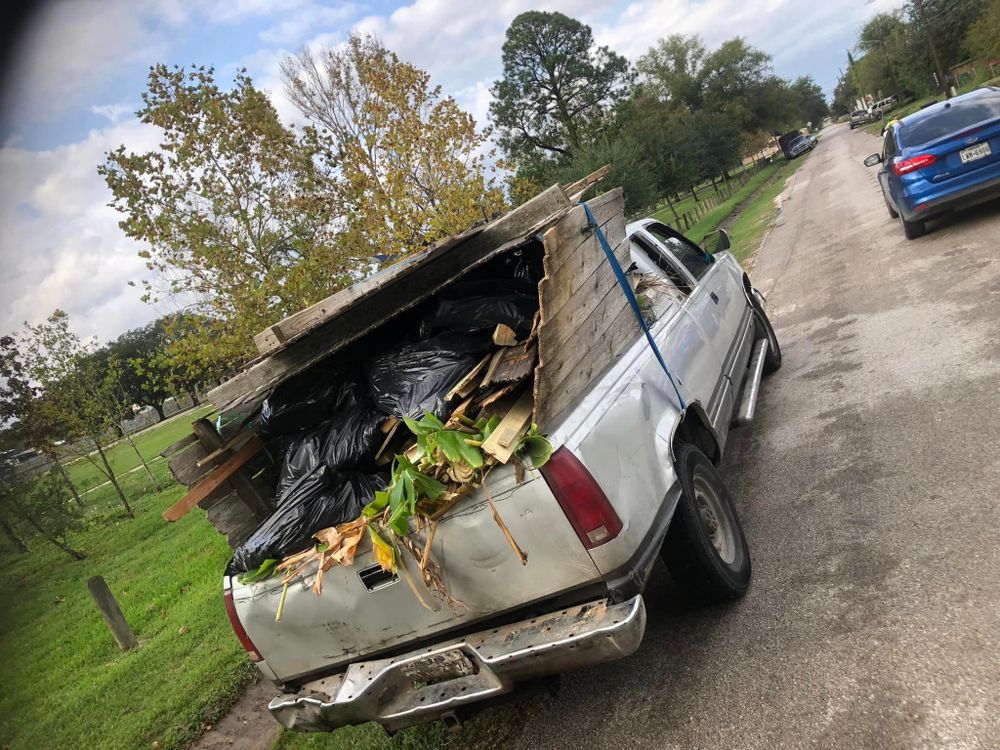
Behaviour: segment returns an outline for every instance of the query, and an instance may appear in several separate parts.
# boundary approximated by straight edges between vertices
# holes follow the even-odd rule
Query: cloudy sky
[[[827,0],[818,6],[798,0],[615,0],[493,1],[430,0],[329,3],[305,0],[64,0],[45,4],[17,45],[14,64],[5,71],[0,113],[0,334],[17,329],[23,321],[38,321],[58,306],[68,311],[78,334],[106,340],[171,310],[169,302],[150,307],[139,301],[139,288],[128,284],[141,278],[145,268],[137,256],[138,246],[123,236],[96,167],[105,151],[123,143],[135,150],[152,148],[157,135],[134,119],[149,64],[213,64],[223,83],[241,65],[273,96],[283,117],[293,115],[283,98],[277,72],[280,58],[306,44],[337,45],[352,28],[375,32],[404,59],[423,68],[484,125],[489,102],[488,86],[500,74],[500,51],[507,25],[519,13],[527,9],[558,10],[591,24],[597,39],[635,61],[657,38],[673,32],[701,34],[710,47],[738,34],[773,56],[775,72],[788,78],[808,73],[829,93],[860,25],[873,13],[899,6],[901,0]]]

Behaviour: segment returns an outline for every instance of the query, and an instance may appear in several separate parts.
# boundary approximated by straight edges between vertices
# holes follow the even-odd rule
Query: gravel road
[[[789,184],[778,223],[759,255],[753,281],[766,295],[784,353],[784,368],[766,381],[756,424],[733,434],[723,471],[740,509],[753,554],[754,582],[746,599],[734,606],[696,610],[683,605],[665,573],[658,568],[647,592],[649,624],[641,650],[627,660],[566,675],[558,695],[531,703],[518,747],[527,748],[996,748],[1000,742],[1000,316],[1000,206],[995,202],[937,224],[931,235],[909,242],[887,212],[872,171],[860,162],[881,145],[876,137],[838,125],[825,130],[820,144]]]

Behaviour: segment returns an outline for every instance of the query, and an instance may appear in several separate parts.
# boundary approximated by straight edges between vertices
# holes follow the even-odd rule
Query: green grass
[[[379,726],[371,723],[355,727],[347,727],[331,733],[307,734],[283,731],[272,750],[491,750],[509,747],[521,732],[525,720],[523,707],[515,703],[486,710],[465,723],[460,734],[451,733],[439,722],[415,727],[401,731],[391,737]]]
[[[193,411],[150,428],[132,438],[146,462],[153,460],[165,448],[181,439],[191,431],[191,422],[212,412],[211,405],[204,405]],[[79,492],[84,492],[107,481],[107,476],[87,459],[81,458],[65,464],[67,471]],[[116,474],[120,475],[140,465],[139,460],[135,452],[125,439],[121,439],[105,451],[109,461]],[[99,462],[99,456],[93,457]]]
[[[0,597],[5,601],[0,626],[0,663],[7,678],[0,696],[0,748],[109,748],[180,748],[199,733],[203,721],[214,721],[239,695],[253,670],[227,624],[220,588],[221,573],[230,553],[226,540],[212,529],[201,513],[191,513],[175,524],[167,525],[159,515],[185,492],[171,480],[165,460],[154,463],[154,473],[167,489],[153,494],[145,472],[130,473],[120,480],[135,509],[136,519],[125,519],[109,485],[87,494],[87,527],[70,538],[71,545],[87,554],[87,560],[76,562],[39,538],[29,538],[31,555],[18,555],[1,545]],[[92,575],[103,575],[142,645],[125,655],[118,650],[88,593],[86,581]],[[142,449],[153,454],[183,435],[190,422],[184,418],[143,435]]]
[[[701,243],[708,234],[716,230],[731,214],[736,206],[746,200],[775,173],[790,163],[780,161],[764,167],[751,177],[744,186],[730,197],[708,212],[694,225],[683,233],[696,243]]]
[[[790,162],[783,162],[774,175],[774,180],[762,188],[744,208],[729,228],[733,245],[732,252],[736,259],[742,263],[756,252],[764,235],[772,223],[777,213],[775,198],[783,191],[788,180],[807,159],[801,158]]]

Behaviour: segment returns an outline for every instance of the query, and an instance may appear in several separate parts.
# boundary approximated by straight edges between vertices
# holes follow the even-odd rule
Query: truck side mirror
[[[731,241],[728,232],[724,229],[719,229],[715,247],[712,253],[718,253],[730,249],[731,245]]]
[[[880,153],[871,154],[871,155],[864,159],[864,165],[868,167],[875,166],[882,162],[882,157]]]

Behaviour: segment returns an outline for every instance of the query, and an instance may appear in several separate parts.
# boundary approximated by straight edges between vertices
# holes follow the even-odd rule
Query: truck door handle
[[[711,292],[709,296],[711,296],[710,297],[714,303],[718,304],[719,300],[718,296],[715,292]]]

